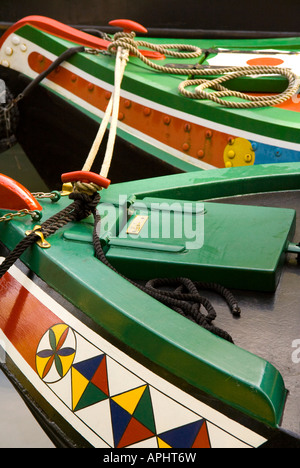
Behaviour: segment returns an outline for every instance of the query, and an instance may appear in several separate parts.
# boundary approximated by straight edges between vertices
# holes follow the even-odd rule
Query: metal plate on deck
[[[148,220],[148,216],[142,215],[136,215],[129,225],[126,232],[129,234],[139,234],[144,225],[147,221]]]

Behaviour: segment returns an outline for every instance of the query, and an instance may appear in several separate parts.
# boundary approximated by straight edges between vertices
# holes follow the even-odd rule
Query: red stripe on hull
[[[62,321],[55,315],[34,296],[7,272],[0,282],[0,327],[8,339],[32,368],[36,371],[36,367],[35,363],[36,357],[36,351],[40,340],[48,328]]]

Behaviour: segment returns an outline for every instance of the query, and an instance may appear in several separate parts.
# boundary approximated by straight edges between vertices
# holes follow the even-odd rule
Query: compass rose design
[[[56,324],[47,330],[47,331],[43,336],[38,346],[36,354],[36,367],[38,374],[43,381],[47,383],[52,383],[61,379],[66,375],[73,363],[76,351],[76,339],[73,331],[67,324]]]

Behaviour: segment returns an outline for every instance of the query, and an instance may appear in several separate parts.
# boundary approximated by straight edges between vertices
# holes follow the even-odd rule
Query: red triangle
[[[107,356],[104,356],[92,379],[91,378],[91,382],[101,390],[108,396],[109,396],[108,382],[107,376],[106,357]]]
[[[133,417],[132,417],[120,441],[118,445],[118,448],[122,448],[146,439],[153,436],[155,434],[152,432],[142,424]]]
[[[200,429],[192,446],[192,448],[211,448],[207,428],[206,422],[204,421]]]

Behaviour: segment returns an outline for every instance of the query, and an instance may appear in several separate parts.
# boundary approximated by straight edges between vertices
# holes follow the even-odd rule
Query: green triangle
[[[99,402],[103,400],[108,398],[106,394],[92,383],[90,381],[86,388],[79,401],[78,402],[74,411],[76,411],[84,408]]]
[[[152,405],[150,393],[148,385],[147,386],[135,410],[133,414],[134,417],[152,432],[156,434],[155,422],[154,418]]]

